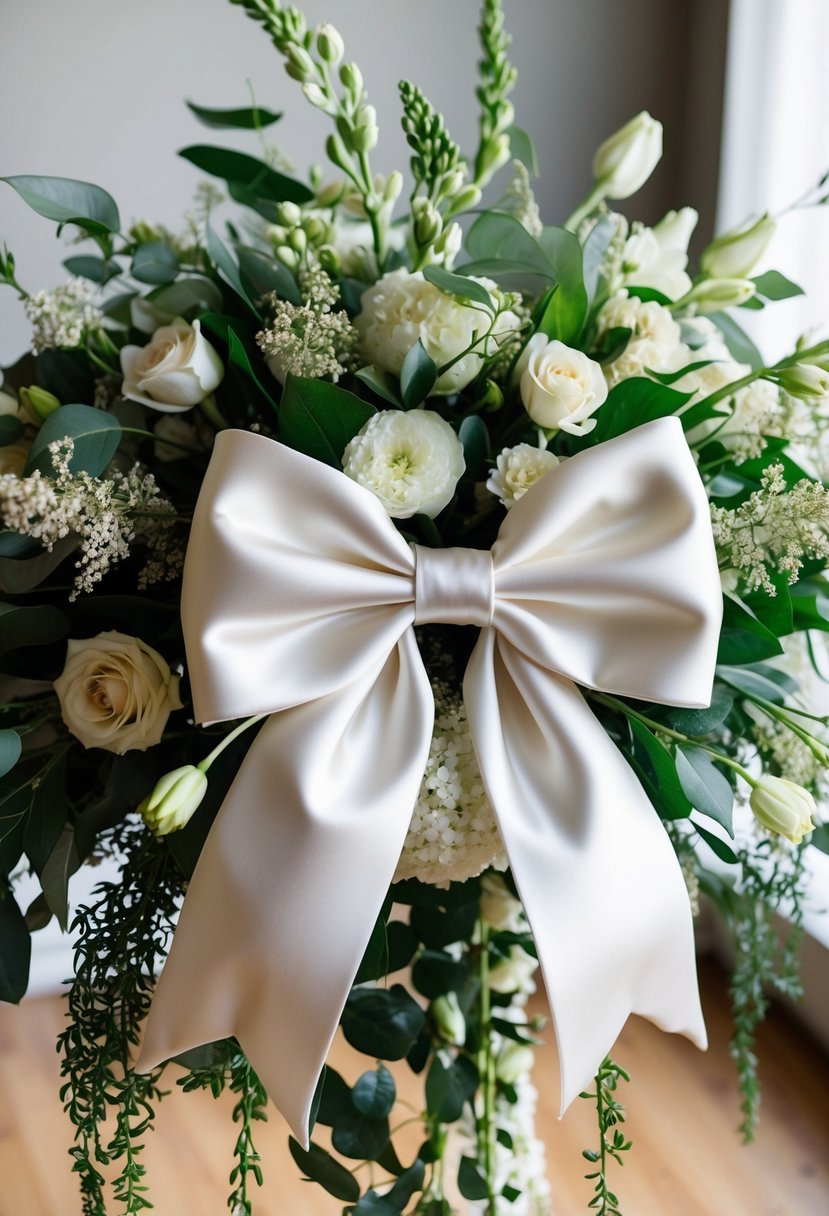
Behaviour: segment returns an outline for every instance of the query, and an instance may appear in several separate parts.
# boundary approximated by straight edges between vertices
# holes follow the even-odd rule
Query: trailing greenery
[[[618,1197],[610,1188],[608,1182],[609,1161],[613,1159],[619,1166],[624,1164],[623,1156],[632,1146],[632,1141],[626,1137],[621,1127],[626,1119],[624,1107],[615,1095],[621,1081],[630,1081],[630,1075],[608,1056],[600,1068],[595,1079],[595,1091],[581,1093],[580,1098],[595,1101],[600,1147],[596,1150],[583,1150],[583,1156],[589,1163],[597,1165],[598,1169],[585,1175],[587,1180],[594,1182],[594,1195],[587,1206],[599,1216],[622,1216]]]

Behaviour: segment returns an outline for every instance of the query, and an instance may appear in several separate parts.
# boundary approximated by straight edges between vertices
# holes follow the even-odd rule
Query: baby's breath
[[[317,263],[312,263],[299,271],[300,289],[304,303],[296,306],[273,293],[269,298],[274,312],[271,325],[257,334],[256,339],[266,358],[273,361],[272,371],[283,381],[287,374],[317,378],[329,376],[335,381],[356,363],[357,337],[346,311],[333,309],[339,298],[339,289]]]
[[[72,277],[66,283],[51,290],[42,290],[22,300],[24,311],[32,326],[32,350],[36,355],[47,349],[71,349],[80,346],[87,332],[97,328],[102,324],[103,314],[92,302],[95,290],[92,284],[80,278]]]

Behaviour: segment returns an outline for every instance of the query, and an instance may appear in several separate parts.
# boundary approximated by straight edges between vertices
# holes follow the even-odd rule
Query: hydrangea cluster
[[[395,882],[412,877],[428,883],[443,884],[476,876],[488,867],[506,868],[507,862],[493,809],[486,794],[475,754],[464,705],[458,695],[443,680],[433,683],[436,709],[434,731],[425,773],[395,876]]]
[[[92,302],[96,288],[92,283],[77,277],[72,277],[62,285],[50,290],[41,290],[23,299],[23,309],[32,327],[32,350],[36,355],[47,349],[67,349],[76,348],[82,343],[85,333],[100,326],[103,321],[103,314]]]
[[[712,505],[711,513],[713,533],[720,554],[721,566],[735,570],[741,575],[749,591],[761,589],[771,596],[776,594],[767,566],[787,575],[790,582],[795,582],[805,559],[829,558],[829,493],[821,484],[804,479],[787,490],[783,465],[775,462],[763,471],[760,489],[752,493],[746,501],[734,509]]]
[[[138,578],[140,588],[177,576],[183,564],[183,548],[174,537],[169,515],[175,511],[171,503],[162,497],[152,474],[142,473],[137,465],[127,473],[114,472],[107,478],[94,478],[86,473],[73,474],[69,468],[74,449],[72,439],[56,441],[49,446],[55,477],[47,477],[37,471],[24,478],[8,474],[0,477],[0,518],[4,527],[39,541],[49,553],[61,540],[76,539],[81,550],[70,602],[91,591],[115,563],[128,557],[134,540],[148,546],[151,556]]]
[[[273,308],[273,319],[270,326],[257,334],[256,339],[267,360],[269,368],[279,381],[283,382],[288,374],[305,377],[322,378],[330,376],[335,382],[356,363],[357,337],[346,311],[333,309],[340,296],[339,289],[317,263],[311,263],[299,271],[300,289],[304,302],[301,306],[281,299],[274,292],[270,298]]]

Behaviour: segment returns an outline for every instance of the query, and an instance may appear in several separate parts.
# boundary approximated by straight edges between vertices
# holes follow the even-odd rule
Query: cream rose
[[[192,326],[179,317],[170,324],[156,329],[149,344],[143,347],[129,345],[122,348],[120,354],[123,377],[122,395],[162,412],[175,413],[189,409],[203,401],[223,380],[224,366],[219,355],[202,334],[199,320],[194,321]]]
[[[438,368],[456,357],[472,343],[475,332],[480,333],[489,320],[479,309],[465,307],[424,279],[421,272],[411,273],[402,268],[384,276],[363,294],[361,312],[355,322],[365,360],[398,377],[406,356],[419,339]],[[459,391],[472,381],[481,369],[485,357],[492,357],[509,334],[517,332],[521,322],[511,310],[504,310],[499,314],[489,337],[440,376],[433,389],[434,395],[448,395]],[[475,278],[492,294],[497,292],[496,283],[484,278]]]
[[[596,426],[596,420],[591,417],[606,399],[608,390],[600,365],[580,352],[557,340],[549,341],[544,334],[535,334],[528,342],[517,367],[522,400],[529,415],[539,426],[549,430],[563,430],[574,435],[586,435]]]
[[[600,338],[614,328],[626,328],[631,330],[631,337],[621,355],[604,367],[604,374],[610,388],[625,379],[644,374],[648,370],[663,372],[678,370],[694,361],[694,355],[682,341],[681,330],[668,308],[653,301],[643,302],[635,297],[629,297],[626,292],[620,292],[604,304],[597,317],[598,334]]]
[[[60,703],[63,719],[70,732],[87,748],[95,747],[121,754],[131,750],[145,750],[159,742],[171,710],[182,708],[178,689],[179,681],[160,654],[140,639],[114,631],[107,631],[92,638],[69,641],[64,670],[54,685]]]
[[[432,411],[414,410],[408,412],[389,410],[375,414],[346,447],[343,458],[343,467],[346,474],[376,495],[390,516],[403,519],[419,513],[433,518],[448,505],[465,467],[462,444],[448,422]]]
[[[498,497],[503,505],[508,509],[515,504],[540,477],[559,464],[559,460],[552,452],[524,443],[511,448],[504,448],[497,459],[496,466],[486,482],[486,488]]]

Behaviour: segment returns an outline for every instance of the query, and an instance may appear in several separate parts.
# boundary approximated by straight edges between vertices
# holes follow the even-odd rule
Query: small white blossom
[[[333,311],[339,297],[339,289],[317,263],[300,269],[300,288],[304,304],[296,305],[272,295],[273,319],[270,326],[257,334],[256,339],[274,376],[283,384],[288,374],[305,377],[322,378],[329,376],[336,382],[345,372],[355,366],[357,337],[347,313],[343,310]]]
[[[450,424],[432,410],[386,410],[373,415],[346,447],[342,458],[345,474],[376,495],[392,518],[408,518],[419,512],[433,518],[447,506],[464,471],[465,464],[462,444]]]
[[[497,459],[495,468],[490,475],[486,483],[486,488],[498,497],[503,505],[508,509],[516,503],[538,479],[561,462],[552,452],[524,443],[511,448],[504,448]]]
[[[86,333],[101,326],[103,322],[103,314],[92,302],[95,292],[94,285],[83,279],[73,276],[66,283],[51,290],[42,290],[24,299],[23,304],[24,311],[32,326],[32,350],[36,355],[47,349],[72,349],[80,346]]]
[[[688,347],[682,342],[680,327],[668,308],[653,301],[644,302],[621,291],[607,301],[601,309],[597,317],[598,335],[600,339],[612,329],[626,328],[631,330],[631,336],[623,352],[603,369],[609,386],[613,387],[620,381],[652,371],[662,372],[679,370],[694,361]]]

